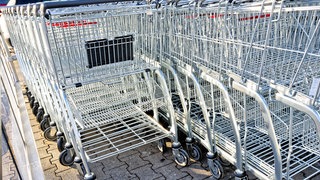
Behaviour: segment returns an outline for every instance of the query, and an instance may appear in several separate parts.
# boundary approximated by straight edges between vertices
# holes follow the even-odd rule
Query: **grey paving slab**
[[[159,153],[152,154],[143,158],[143,159],[148,161],[152,164],[152,168],[155,169],[157,169],[161,167],[165,166],[174,162],[173,159],[167,159],[166,156],[165,158],[161,152],[157,152]]]
[[[46,180],[62,180],[62,178],[55,173],[55,172],[57,168],[55,167],[53,168],[49,168],[51,169],[44,170],[44,175]]]
[[[153,165],[149,164],[144,166],[131,171],[132,173],[136,174],[139,178],[141,180],[147,180],[159,178],[164,176],[162,174],[155,171],[150,167]]]
[[[159,153],[159,151],[157,147],[157,143],[152,143],[146,146],[142,146],[135,149],[136,150],[140,152],[142,158],[147,157],[153,154],[158,153]]]
[[[64,166],[60,164],[59,160],[55,160],[55,161],[50,160],[50,161],[53,165],[57,167],[56,171],[55,172],[55,173],[59,173],[63,171],[67,171],[71,169],[72,168],[68,166]]]
[[[141,160],[140,153],[136,153],[138,154],[133,154],[124,158],[120,159],[120,161],[124,162],[128,165],[128,169],[129,171],[143,166],[147,164],[150,164],[150,162],[146,161],[142,159]]]
[[[83,178],[79,175],[77,170],[72,168],[66,171],[63,171],[55,174],[57,175],[55,176],[61,177],[62,180],[72,180],[81,179]]]
[[[49,157],[43,158],[39,157],[42,159],[40,159],[42,166],[42,167],[44,171],[49,170],[47,169],[57,168],[55,165],[50,162],[51,156]]]
[[[192,176],[188,175],[179,179],[182,180],[192,180],[193,179]]]
[[[37,140],[35,141],[37,148],[48,148],[48,145],[44,143],[44,140],[42,139]]]
[[[40,131],[36,133],[33,133],[34,135],[35,140],[43,139],[44,138],[43,133],[44,132]],[[39,128],[39,127],[38,126],[38,128]]]
[[[38,148],[37,150],[39,154],[40,158],[41,159],[49,157],[52,158],[52,155],[47,152],[48,147],[40,147],[42,148]]]
[[[123,161],[120,161],[117,156],[115,156],[108,158],[108,159],[101,162],[104,166],[106,171],[107,170],[109,170],[122,166],[127,164]],[[98,162],[99,163],[95,163],[92,165],[100,163]]]
[[[192,176],[195,179],[202,179],[210,177],[211,175],[209,171],[203,168],[200,162],[195,162],[197,163],[193,163],[188,166],[189,167],[184,167],[180,169],[183,172],[185,172]]]
[[[174,163],[172,163],[168,165],[157,169],[155,169],[155,171],[164,175],[167,180],[172,180],[179,179],[188,175],[188,173],[180,171],[177,167],[176,169],[176,164]]]
[[[126,179],[130,179],[137,178],[137,176],[136,175],[131,173],[127,170],[128,166],[129,165],[122,165],[122,166],[115,168],[111,170],[105,170],[104,172],[107,176],[111,176],[112,178],[116,180],[121,179],[125,180]]]
[[[90,166],[90,167],[94,172],[98,180],[101,179],[111,179],[111,176],[110,175],[105,173],[105,166],[103,165],[99,165],[101,166],[96,166],[94,167]],[[93,163],[92,165],[96,164],[97,163]]]
[[[120,154],[119,153],[118,158],[121,162],[123,158],[127,158],[127,157],[135,154],[139,154],[139,151],[136,149],[131,150]]]

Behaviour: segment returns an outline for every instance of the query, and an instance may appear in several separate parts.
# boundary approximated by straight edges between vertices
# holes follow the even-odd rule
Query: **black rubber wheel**
[[[49,127],[50,127],[50,117],[44,117],[42,121],[40,123],[40,128],[43,132],[44,131]]]
[[[60,136],[57,140],[57,147],[60,153],[61,152],[65,149],[65,147],[66,141],[64,136]]]
[[[189,153],[190,158],[196,161],[200,161],[202,158],[202,152],[199,146],[194,144],[193,143],[191,151]]]
[[[42,109],[38,109],[38,111],[36,117],[37,122],[39,122],[40,123],[43,119],[44,114],[44,110]]]
[[[188,153],[183,149],[179,149],[179,153],[175,158],[176,165],[177,164],[180,166],[184,167],[189,165],[189,160],[190,162],[189,158],[190,160]]]
[[[26,96],[27,94],[28,101],[30,102],[32,94],[30,91],[27,91]]]
[[[38,102],[35,102],[33,107],[32,108],[32,113],[36,116],[38,112],[39,104]]]
[[[210,171],[212,175],[212,177],[214,177],[216,179],[221,179],[224,175],[224,171],[222,166],[218,160],[214,160],[213,163],[213,167],[211,167],[209,166]]]
[[[56,141],[57,139],[57,131],[55,127],[53,127],[49,126],[46,130],[45,128],[44,135],[45,139],[49,141]]]
[[[30,107],[33,108],[35,100],[34,96],[33,98],[32,96],[30,101],[29,101],[30,103]]]
[[[167,149],[166,144],[166,143],[165,139],[162,139],[158,141],[158,145],[157,145],[160,152],[164,153],[164,151],[165,153]]]
[[[66,149],[62,151],[59,156],[59,162],[64,166],[69,166],[73,165],[75,156],[75,154],[71,155],[71,150]]]

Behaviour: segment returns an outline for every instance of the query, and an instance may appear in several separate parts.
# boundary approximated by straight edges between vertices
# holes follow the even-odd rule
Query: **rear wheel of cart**
[[[66,141],[64,136],[60,136],[57,140],[57,147],[60,153],[61,152],[65,149],[65,147]]]
[[[40,123],[43,119],[44,113],[44,109],[43,108],[39,108],[37,113],[36,118],[37,122],[39,122]]]
[[[29,103],[30,101],[30,107],[33,108],[35,100],[34,96],[31,96]]]
[[[183,149],[179,149],[179,153],[176,157],[175,155],[175,162],[180,166],[184,167],[189,165],[189,156],[187,152]]]
[[[215,179],[219,179],[223,177],[224,173],[223,168],[219,161],[218,160],[214,160],[211,168],[209,165],[209,168],[212,175]]]
[[[27,91],[26,96],[27,94],[28,101],[30,102],[32,94],[30,91]]]
[[[45,115],[43,118],[43,119],[40,123],[40,128],[43,132],[44,131],[49,127],[50,127],[50,116],[49,115]]]
[[[73,155],[70,149],[66,149],[62,151],[59,156],[59,161],[62,165],[66,166],[70,166],[73,165],[75,156],[74,152]]]
[[[202,158],[202,152],[199,146],[195,144],[194,145],[193,143],[192,148],[189,153],[190,157],[191,158],[196,161],[200,161]]]
[[[39,104],[39,102],[34,102],[34,106],[32,108],[32,113],[36,116],[38,112]]]
[[[158,147],[159,151],[163,153],[166,152],[167,149],[166,144],[166,140],[164,139],[162,139],[158,141]]]
[[[56,136],[57,132],[56,127],[52,127],[50,126],[44,131],[44,135],[45,139],[49,140],[50,141],[56,141],[57,139],[57,134]]]

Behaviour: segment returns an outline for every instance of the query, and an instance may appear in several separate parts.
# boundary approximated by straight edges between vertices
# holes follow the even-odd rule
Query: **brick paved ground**
[[[7,148],[7,150],[6,151],[2,151],[2,179],[5,180],[18,180],[19,178],[16,167],[15,166],[13,162],[12,157],[10,153]],[[2,142],[2,146],[5,146],[4,142],[3,144]]]
[[[18,173],[16,168],[13,162],[13,159],[10,153],[8,144],[7,143],[5,137],[4,139],[4,134],[2,134],[2,139],[1,144],[2,142],[2,179],[5,180],[15,180],[19,179]],[[0,102],[1,102],[0,106],[2,106],[0,114],[0,117],[6,131],[8,139],[8,143],[11,144],[12,142],[12,124],[9,118],[10,116],[10,109],[5,107],[8,107],[8,101],[7,97],[3,94],[1,94],[1,88],[0,91]]]
[[[205,159],[200,162],[193,162],[187,167],[181,167],[176,165],[171,151],[170,149],[166,152],[162,154],[158,149],[156,143],[152,143],[104,160],[96,163],[90,164],[91,169],[96,175],[98,180],[111,179],[132,179],[149,180],[153,179],[160,180],[166,180],[183,179],[187,180],[192,179],[214,179],[210,176]],[[55,142],[51,142],[44,139],[43,134],[35,117],[32,113],[29,105],[27,97],[25,97],[26,106],[28,111],[31,124],[38,150],[46,180],[57,180],[61,179],[65,180],[82,179],[75,167],[68,167],[62,166],[59,162],[59,153]],[[234,167],[230,165],[231,166],[224,166],[224,180],[230,179],[234,179]],[[299,179],[303,179],[308,173],[308,169],[304,172],[299,173],[296,177]],[[249,179],[258,179],[249,173]],[[320,179],[320,175],[313,178],[315,180]]]
[[[145,180],[156,179],[160,180],[165,179],[171,180],[176,179],[212,179],[210,173],[207,169],[207,165],[205,159],[201,162],[193,162],[187,167],[180,167],[175,164],[171,149],[164,153],[159,152],[156,143],[152,143],[104,160],[89,165],[96,175],[98,179],[138,179]],[[59,162],[59,153],[55,142],[51,142],[44,139],[43,134],[39,127],[39,124],[31,111],[27,97],[25,95],[25,100],[27,109],[39,154],[46,179],[50,180],[63,179],[69,180],[74,179],[82,179],[75,167],[68,167],[62,166]],[[233,179],[233,167],[225,167],[225,179]]]

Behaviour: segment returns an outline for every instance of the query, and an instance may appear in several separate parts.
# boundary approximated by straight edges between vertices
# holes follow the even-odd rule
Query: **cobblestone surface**
[[[138,179],[142,180],[159,179],[157,180],[166,179],[170,180],[175,179],[201,179],[210,178],[210,172],[206,170],[201,162],[192,162],[190,166],[182,168],[177,166],[173,158],[172,153],[169,148],[168,151],[164,153],[160,153],[155,142],[124,153],[117,155],[96,163],[90,164],[90,167],[97,177],[97,179],[116,179]],[[65,180],[78,179],[83,179],[75,167],[68,167],[62,166],[59,162],[59,153],[55,142],[52,142],[45,140],[42,132],[39,128],[39,124],[36,120],[35,116],[32,113],[29,104],[28,99],[25,97],[26,106],[28,111],[38,150],[46,179],[51,180],[57,180],[61,179]]]
[[[153,179],[158,180],[170,180],[181,179],[186,180],[197,179],[214,179],[208,170],[206,160],[202,160],[201,162],[196,162],[192,161],[188,167],[179,167],[175,162],[170,148],[164,153],[159,152],[156,143],[152,143],[126,152],[92,164],[90,164],[90,168],[95,174],[99,180],[107,180],[112,179],[116,180],[131,179],[149,180]],[[46,180],[63,180],[84,179],[79,173],[75,166],[69,167],[62,166],[59,162],[59,153],[55,142],[51,142],[44,139],[42,131],[39,128],[39,123],[37,123],[35,117],[31,112],[27,97],[26,99],[27,107],[29,112],[29,116],[37,145]],[[232,165],[224,167],[224,180],[234,179],[234,168]],[[249,179],[257,179],[251,174],[249,174]],[[301,177],[305,177],[303,173],[300,173]],[[313,179],[320,179],[320,175]]]
[[[12,144],[12,122],[9,118],[10,114],[10,109],[5,107],[9,107],[7,97],[3,94],[2,93],[2,88],[0,88],[0,107],[1,105],[0,109],[0,118],[3,124],[8,140],[8,143],[6,140],[2,131],[1,132],[1,139],[2,147],[1,145],[2,151],[1,149],[2,155],[2,175],[1,179],[6,180],[18,180],[19,176],[16,168],[14,164],[13,159],[10,153],[8,144],[6,143]]]

